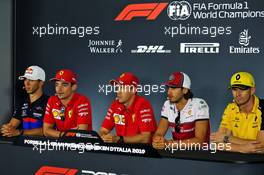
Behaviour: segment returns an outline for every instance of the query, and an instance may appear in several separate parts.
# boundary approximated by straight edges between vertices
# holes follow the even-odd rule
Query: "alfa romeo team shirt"
[[[119,136],[133,136],[142,132],[155,132],[156,128],[156,123],[154,115],[153,110],[150,103],[144,98],[139,96],[136,96],[132,105],[131,105],[126,109],[124,105],[123,104],[118,102],[118,100],[113,101],[102,124],[102,127],[107,128],[105,129],[112,130],[115,126],[116,134]]]
[[[55,124],[56,129],[60,131],[66,131],[73,128],[77,127],[77,125],[82,124],[88,124],[88,130],[92,130],[92,120],[91,107],[89,99],[81,94],[75,93],[70,101],[65,108],[61,102],[60,99],[56,96],[51,96],[48,102],[46,109],[44,120],[45,123],[54,124]]]
[[[180,111],[177,110],[175,103],[171,103],[168,99],[164,104],[161,113],[162,118],[164,118],[168,120],[170,129],[172,133],[173,139],[176,140],[191,139],[189,138],[195,137],[195,122],[201,120],[209,120],[209,108],[207,104],[203,99],[199,98],[191,98],[193,99],[188,99],[188,100],[184,108]],[[205,142],[209,141],[210,131],[210,126],[208,127],[207,136]],[[176,122],[178,118],[178,123],[176,123]]]

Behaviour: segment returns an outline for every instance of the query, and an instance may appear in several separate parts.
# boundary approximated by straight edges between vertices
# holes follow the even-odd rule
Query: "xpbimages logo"
[[[176,151],[210,151],[210,153],[214,154],[218,151],[225,151],[223,150],[230,151],[231,149],[231,143],[216,143],[212,142],[208,143],[201,143],[203,144],[197,143],[192,143],[187,140],[187,143],[180,140],[178,143],[165,143],[165,149],[163,150],[171,152],[172,154]]]
[[[163,93],[166,91],[166,87],[165,85],[151,84],[137,85],[139,86],[135,87],[132,85],[126,85],[122,86],[118,85],[100,84],[98,86],[98,93],[102,94],[109,95],[112,93],[116,93],[120,91],[120,90],[128,92],[136,91],[139,93],[141,93],[148,96],[154,93]]]
[[[32,35],[41,38],[41,37],[56,36],[76,36],[80,38],[82,38],[86,36],[95,35],[99,35],[100,33],[100,27],[98,26],[73,26],[54,24],[46,24],[48,25],[37,26],[33,26],[32,29]]]

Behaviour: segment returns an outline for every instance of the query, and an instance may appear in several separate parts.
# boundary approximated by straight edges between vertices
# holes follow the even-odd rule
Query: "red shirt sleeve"
[[[154,115],[154,113],[151,104],[147,101],[143,101],[141,105],[140,104],[138,112],[139,120],[139,127],[141,132],[155,132],[157,127],[156,122]]]
[[[115,102],[113,102],[108,110],[106,115],[102,124],[102,127],[108,129],[108,130],[112,130],[114,128],[114,124],[115,125],[113,116],[115,108]]]
[[[91,105],[89,99],[85,97],[84,97],[80,99],[77,107],[77,125],[82,124],[88,124],[88,130],[92,130],[92,114]]]
[[[52,105],[53,97],[51,96],[48,101],[47,104],[45,112],[44,121],[44,123],[54,124],[55,122],[55,121],[52,111]]]

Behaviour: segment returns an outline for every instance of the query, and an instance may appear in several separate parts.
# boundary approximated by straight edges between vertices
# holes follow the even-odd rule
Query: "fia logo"
[[[186,1],[174,1],[170,3],[167,8],[167,13],[170,19],[175,20],[185,20],[189,18],[191,14],[192,8],[191,10],[191,5]]]

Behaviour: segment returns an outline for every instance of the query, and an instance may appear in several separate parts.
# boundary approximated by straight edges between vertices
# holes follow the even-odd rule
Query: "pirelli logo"
[[[219,43],[181,43],[180,46],[180,53],[184,53],[201,54],[206,54],[206,53],[210,54],[219,53],[219,49],[220,45]]]

